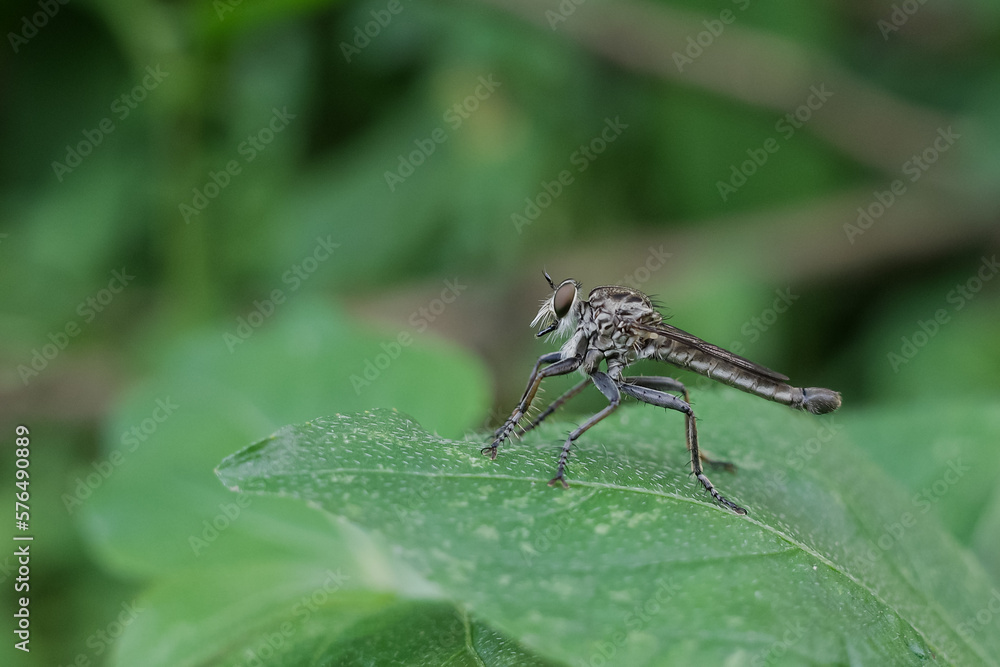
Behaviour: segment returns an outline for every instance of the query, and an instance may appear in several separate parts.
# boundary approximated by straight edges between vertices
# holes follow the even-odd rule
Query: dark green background
[[[980,485],[935,500],[934,515],[997,577],[1000,505],[995,493],[1000,313],[995,257],[1000,236],[1000,6],[988,0],[943,3],[649,2],[411,2],[335,3],[299,0],[256,2],[7,2],[0,13],[6,43],[0,50],[0,441],[12,443],[16,423],[31,427],[33,648],[16,665],[68,664],[79,656],[103,665],[117,643],[91,639],[152,586],[240,558],[281,556],[334,547],[280,531],[282,513],[253,515],[254,553],[228,551],[225,539],[198,555],[188,541],[233,498],[211,473],[221,458],[291,422],[378,407],[396,408],[448,438],[493,427],[513,405],[534,357],[551,349],[527,327],[547,289],[540,270],[594,285],[627,281],[656,296],[675,325],[790,375],[797,384],[835,387],[873,460],[915,494],[958,455],[979,463]],[[388,186],[385,174],[432,137],[445,138],[403,182]],[[626,126],[592,161],[579,156],[610,122]],[[723,198],[718,184],[756,155],[745,183]],[[12,604],[12,557],[0,552],[4,608]],[[12,506],[13,453],[4,448],[2,501]],[[214,177],[224,184],[197,215],[184,215]],[[936,160],[915,180],[911,159],[926,152]],[[858,235],[859,207],[874,212],[894,201]],[[601,404],[593,391],[573,407],[580,414]],[[790,133],[786,113],[806,118]],[[119,292],[114,272],[134,277]],[[941,153],[935,139],[958,135]],[[548,397],[573,380],[553,381]]]

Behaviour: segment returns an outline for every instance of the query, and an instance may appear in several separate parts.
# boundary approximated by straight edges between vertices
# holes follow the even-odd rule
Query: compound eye
[[[558,288],[553,298],[553,307],[556,317],[561,319],[567,315],[571,307],[576,296],[577,288],[573,282],[567,281]]]

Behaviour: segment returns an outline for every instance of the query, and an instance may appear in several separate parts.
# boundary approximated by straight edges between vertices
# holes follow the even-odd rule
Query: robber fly
[[[536,362],[521,400],[511,415],[495,433],[492,444],[481,451],[495,460],[498,449],[512,434],[521,435],[534,428],[559,407],[592,382],[609,401],[608,405],[569,434],[559,458],[556,475],[548,484],[569,487],[564,476],[571,447],[578,437],[619,407],[623,393],[646,403],[681,412],[685,415],[687,447],[690,453],[692,473],[717,502],[738,514],[746,514],[746,510],[724,497],[703,472],[702,462],[734,470],[733,464],[709,459],[699,449],[694,415],[686,387],[674,378],[655,376],[623,377],[625,367],[640,359],[653,359],[695,372],[763,398],[816,414],[829,413],[841,407],[840,393],[824,388],[800,388],[788,384],[788,377],[711,344],[666,323],[647,295],[631,287],[605,286],[594,288],[585,300],[580,293],[580,283],[569,278],[556,286],[548,274],[543,273],[554,293],[544,302],[530,326],[542,326],[538,338],[552,333],[569,338],[559,351],[543,355]],[[526,427],[520,425],[544,378],[571,373],[579,369],[587,377],[555,400]],[[606,371],[598,370],[602,360],[606,365]]]

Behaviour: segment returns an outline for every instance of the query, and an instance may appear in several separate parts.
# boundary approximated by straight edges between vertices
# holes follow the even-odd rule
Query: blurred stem
[[[171,300],[169,307],[179,324],[206,319],[215,309],[219,296],[210,267],[210,237],[207,228],[211,221],[211,207],[206,208],[204,212],[185,221],[179,210],[180,202],[190,206],[193,196],[192,188],[204,185],[197,180],[203,164],[203,137],[204,109],[195,101],[176,112],[168,123],[160,125],[162,135],[156,138],[166,166],[165,185],[158,200],[155,222],[163,255],[164,283]],[[191,68],[192,71],[203,71],[201,66]]]
[[[157,134],[152,137],[153,164],[161,165],[161,173],[153,175],[152,196],[154,207],[150,212],[149,228],[153,247],[158,250],[162,264],[164,291],[169,297],[164,318],[176,327],[203,320],[215,310],[218,292],[210,266],[210,237],[206,228],[210,224],[211,206],[185,223],[178,205],[191,203],[193,186],[201,186],[206,175],[203,132],[206,115],[205,100],[211,99],[206,89],[215,79],[216,66],[199,34],[190,24],[202,15],[192,7],[183,5],[164,5],[144,0],[99,0],[95,5],[117,40],[137,75],[141,77],[147,67],[159,67],[168,74],[161,94],[150,100],[149,113],[160,116],[150,125]]]

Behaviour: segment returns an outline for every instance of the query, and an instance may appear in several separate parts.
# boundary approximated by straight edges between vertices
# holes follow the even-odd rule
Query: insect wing
[[[667,324],[661,323],[655,325],[635,323],[633,325],[636,329],[649,332],[676,341],[694,348],[717,359],[730,363],[745,370],[753,372],[775,380],[784,382],[790,380],[787,376],[744,358],[703,340],[682,330]]]

